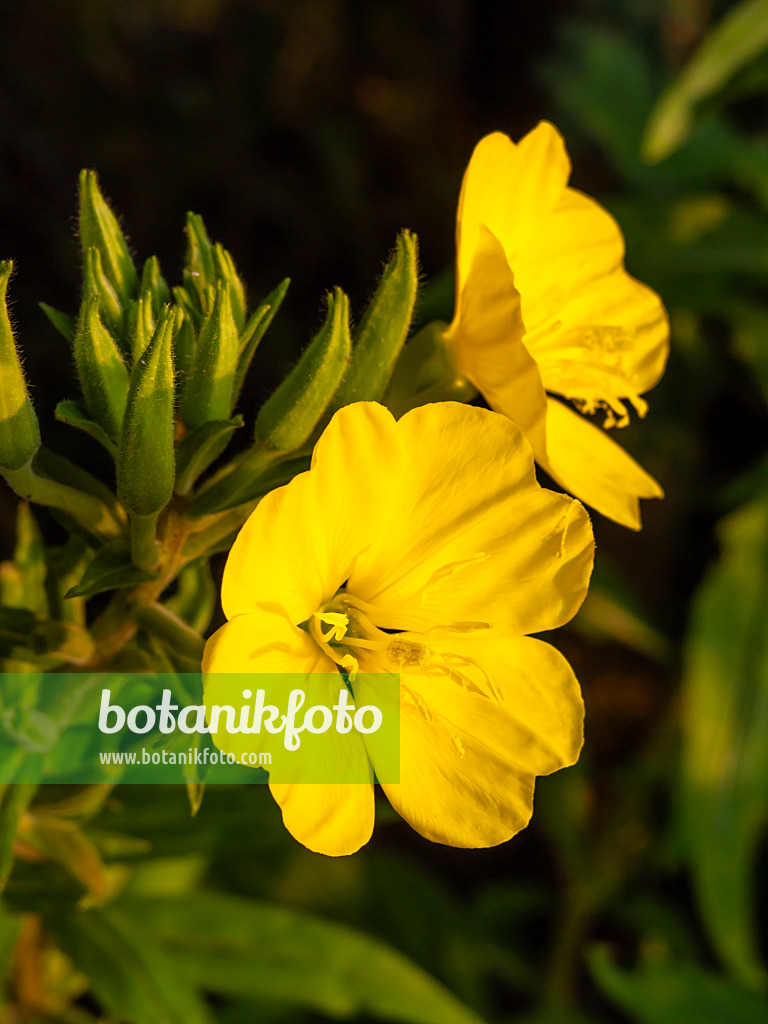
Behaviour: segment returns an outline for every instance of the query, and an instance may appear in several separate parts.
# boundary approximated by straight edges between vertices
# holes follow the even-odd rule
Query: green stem
[[[55,508],[68,514],[87,530],[105,540],[110,540],[121,533],[120,525],[100,500],[75,488],[39,475],[28,465],[18,470],[2,470],[2,474],[13,490],[23,499]]]
[[[21,817],[31,802],[37,789],[37,784],[20,783],[7,786],[3,794],[2,804],[0,808],[0,894],[4,891],[12,869],[14,857],[14,845]]]
[[[160,551],[156,541],[158,512],[147,515],[131,514],[131,553],[133,562],[137,567],[151,572],[156,568],[160,555]]]
[[[138,606],[135,611],[136,620],[143,626],[167,643],[174,651],[199,663],[202,658],[204,642],[201,636],[171,611],[158,603]]]

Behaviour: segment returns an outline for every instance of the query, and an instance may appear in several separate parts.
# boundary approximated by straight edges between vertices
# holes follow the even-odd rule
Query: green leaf
[[[67,591],[66,598],[87,597],[106,591],[140,584],[153,578],[153,574],[139,569],[132,563],[130,543],[122,539],[117,539],[105,545],[97,552],[78,584]]]
[[[240,336],[239,343],[240,348],[236,373],[233,388],[233,396],[232,407],[236,406],[249,368],[257,348],[281,305],[290,284],[290,278],[285,278],[266,298],[253,313]]]
[[[667,963],[647,964],[632,972],[617,968],[612,962],[605,948],[598,946],[591,950],[588,958],[593,978],[607,997],[640,1024],[679,1024],[692,1021],[696,1024],[762,1024],[768,1017],[768,1001],[763,997],[725,978],[685,963]]]
[[[55,410],[56,419],[81,430],[99,442],[114,458],[117,452],[117,447],[100,425],[87,417],[85,412],[78,402],[71,400],[66,400],[58,403]]]
[[[176,451],[176,479],[175,490],[181,494],[186,494],[200,475],[225,449],[234,431],[243,425],[242,415],[231,419],[208,421],[181,440]]]
[[[673,84],[659,100],[650,117],[643,142],[643,156],[649,162],[659,162],[680,146],[691,130],[697,104],[703,100],[715,95],[734,73],[759,56],[768,46],[768,0],[745,0],[727,13],[707,35],[702,44]]]
[[[691,863],[699,907],[714,946],[733,975],[743,983],[758,988],[767,981],[757,948],[752,872],[757,840],[768,817],[768,552],[768,497],[764,495],[723,520],[719,530],[722,547],[721,558],[708,574],[695,599],[686,643],[682,701],[683,747],[681,789],[683,840]]]
[[[210,1017],[206,1007],[195,991],[196,985],[185,980],[163,950],[153,943],[143,924],[113,910],[102,912],[93,910],[52,919],[51,926],[63,951],[71,957],[77,968],[89,976],[94,994],[110,1017],[133,1024],[208,1024]]]
[[[481,1024],[477,1015],[417,965],[381,942],[345,926],[327,922],[296,911],[213,892],[203,892],[181,899],[132,904],[132,911],[148,931],[162,941],[180,972],[204,991],[278,1001],[311,1008],[334,1017],[349,1017],[362,1014],[413,1024]]]
[[[14,648],[26,644],[38,624],[38,617],[31,609],[0,606],[0,657],[10,657]]]
[[[75,325],[72,317],[42,302],[38,304],[51,323],[68,342],[72,345],[74,341]]]
[[[6,978],[9,971],[14,948],[19,936],[23,919],[22,914],[10,914],[0,906],[0,977]]]
[[[378,287],[353,338],[353,347],[349,366],[328,410],[332,412],[345,405],[359,401],[376,401],[381,398],[389,382],[393,369],[409,331],[418,289],[418,244],[416,234],[404,230],[398,237],[395,250],[385,269]]]
[[[26,608],[47,617],[49,609],[46,587],[47,568],[45,557],[45,544],[29,507],[26,503],[19,503],[16,519],[16,540],[13,557],[13,562],[0,564],[0,603],[18,608]]]
[[[14,844],[20,820],[29,805],[35,794],[37,786],[29,784],[17,784],[5,787],[0,794],[0,894],[4,891],[13,865],[14,853]]]
[[[324,324],[287,377],[260,409],[255,426],[255,441],[276,452],[287,453],[296,450],[308,439],[332,398],[347,367],[351,345],[349,330],[349,306],[347,295],[338,287],[328,298],[328,310]]]

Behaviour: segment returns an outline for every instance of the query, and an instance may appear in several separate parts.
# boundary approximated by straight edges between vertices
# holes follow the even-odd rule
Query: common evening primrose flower
[[[648,409],[641,395],[659,382],[668,354],[668,320],[657,294],[624,271],[624,241],[617,223],[597,202],[569,186],[570,162],[561,136],[553,126],[543,121],[517,144],[499,132],[486,137],[476,146],[463,180],[457,215],[457,295],[455,316],[444,337],[456,367],[485,397],[491,407],[521,425],[533,447],[536,459],[559,484],[607,516],[631,528],[640,529],[639,498],[664,496],[657,482],[600,428],[559,400],[568,398],[581,413],[605,412],[604,427],[626,425],[631,405],[641,417]]]
[[[532,452],[520,428],[496,413],[455,403],[434,403],[413,410],[397,421],[377,403],[357,403],[338,410],[316,445],[310,470],[265,497],[241,529],[228,558],[222,584],[222,606],[229,621],[207,641],[203,662],[207,705],[218,700],[216,673],[331,673],[350,689],[357,705],[377,704],[370,673],[400,673],[400,782],[381,785],[395,809],[424,837],[453,846],[486,847],[505,841],[526,825],[531,815],[534,778],[575,762],[582,743],[582,704],[577,682],[565,659],[550,645],[525,635],[557,627],[573,617],[586,594],[594,546],[588,514],[576,500],[542,489],[535,480]],[[374,818],[375,748],[360,734],[353,755],[365,766],[365,784],[270,784],[290,833],[310,849],[330,855],[352,854],[371,837]],[[328,688],[327,705],[338,698],[339,684]]]

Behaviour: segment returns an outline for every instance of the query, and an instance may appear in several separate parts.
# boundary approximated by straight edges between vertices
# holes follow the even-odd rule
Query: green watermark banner
[[[229,784],[252,783],[332,784],[399,783],[400,719],[400,680],[397,674],[358,674],[349,680],[337,672],[325,674],[209,674],[203,679],[199,674],[101,673],[27,673],[0,673],[0,783],[59,784],[125,783],[130,784],[169,784],[184,783]]]

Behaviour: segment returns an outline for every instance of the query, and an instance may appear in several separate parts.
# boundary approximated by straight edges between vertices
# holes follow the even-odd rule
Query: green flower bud
[[[74,355],[79,379],[88,410],[95,421],[100,424],[113,441],[119,442],[129,385],[129,374],[114,340],[101,321],[99,314],[99,297],[91,294],[83,301],[74,340]]]
[[[93,246],[85,250],[83,292],[83,298],[93,295],[98,297],[98,307],[99,313],[108,328],[116,337],[120,334],[123,322],[123,311],[116,292],[103,270],[99,251]]]
[[[331,403],[330,412],[354,402],[379,400],[384,393],[409,330],[418,288],[418,243],[416,235],[404,230],[397,239],[395,251],[387,265],[378,287],[353,338],[353,346],[350,366]]]
[[[6,303],[6,294],[9,279],[13,270],[13,262],[0,262],[0,469],[17,470],[26,465],[40,446],[40,434],[37,418],[27,392],[24,376],[16,349]]]
[[[239,345],[237,328],[233,316],[230,301],[230,287],[223,281],[217,285],[213,306],[199,334],[193,363],[188,375],[181,405],[182,418],[188,429],[193,430],[206,422],[227,419],[230,413],[234,378],[237,366]]]
[[[135,315],[135,327],[132,344],[133,359],[134,363],[138,362],[153,337],[155,329],[155,320],[153,312],[153,299],[151,293],[148,291],[141,294],[136,304]]]
[[[79,228],[80,240],[85,253],[91,247],[98,249],[104,272],[124,307],[136,296],[138,289],[138,279],[126,240],[113,213],[100,192],[95,171],[83,170],[80,175],[79,184],[80,209],[79,218]]]
[[[167,306],[161,315],[154,336],[132,371],[117,464],[117,495],[122,505],[137,516],[150,516],[162,509],[172,496],[174,481],[174,442],[172,337],[178,315]]]
[[[174,365],[178,374],[182,381],[186,379],[194,360],[196,345],[196,332],[193,319],[193,315],[186,307],[180,307],[181,321],[173,340],[173,353]]]
[[[324,324],[289,375],[261,408],[255,424],[255,438],[257,442],[279,453],[288,453],[300,447],[310,436],[332,398],[347,367],[351,345],[349,329],[349,305],[347,295],[337,287],[328,299],[328,311]]]
[[[245,325],[246,303],[244,285],[236,270],[234,262],[229,252],[217,242],[213,251],[215,264],[218,278],[228,284],[231,308],[238,332],[242,332]]]
[[[217,276],[213,249],[203,221],[199,215],[189,212],[186,219],[186,228],[188,243],[183,279],[184,286],[191,300],[196,306],[199,312],[206,314],[209,310],[207,290],[215,285]]]
[[[158,258],[153,256],[146,260],[143,267],[140,288],[141,294],[151,293],[152,299],[152,307],[154,315],[159,315],[162,308],[170,299],[170,291],[161,273]]]

